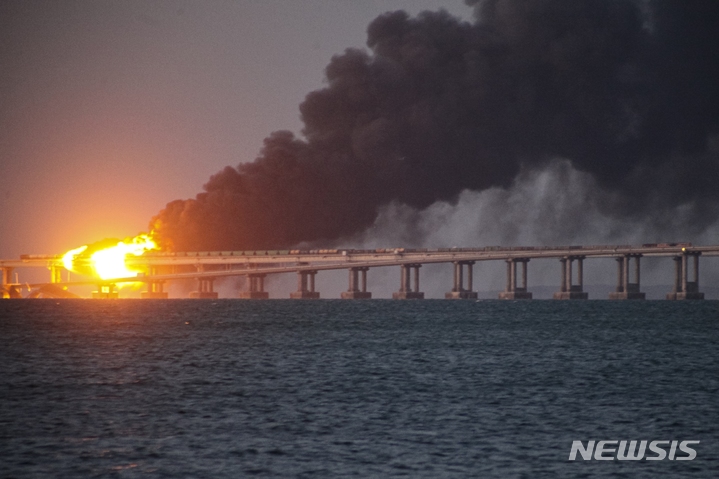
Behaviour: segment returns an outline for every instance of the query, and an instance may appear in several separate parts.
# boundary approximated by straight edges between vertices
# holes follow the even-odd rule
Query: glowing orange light
[[[125,259],[127,255],[141,256],[147,250],[157,249],[156,243],[147,235],[142,234],[136,237],[129,243],[123,242],[119,242],[116,246],[100,250],[93,253],[90,258],[93,267],[98,276],[104,280],[133,276],[139,271],[130,269],[125,263]]]
[[[91,273],[103,280],[108,280],[134,276],[142,270],[130,268],[126,263],[127,255],[140,256],[146,251],[158,249],[156,242],[152,239],[151,234],[142,234],[133,238],[118,242],[113,246],[95,249],[86,245],[67,252],[63,257],[63,264],[66,269],[83,273],[82,268],[77,267],[77,259],[85,259],[91,268]]]
[[[78,248],[69,251],[63,256],[62,260],[64,268],[70,271],[73,271],[73,263],[76,257],[82,253],[87,249],[87,244]]]

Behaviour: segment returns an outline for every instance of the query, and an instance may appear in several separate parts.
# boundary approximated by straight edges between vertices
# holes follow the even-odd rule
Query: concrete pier
[[[12,275],[14,268],[10,267],[4,267],[0,268],[0,278],[2,287],[5,287],[7,285],[12,283]]]
[[[298,286],[298,290],[290,294],[290,299],[319,299],[320,293],[315,291],[315,276],[318,271],[299,271],[297,274]]]
[[[92,299],[117,299],[119,296],[117,291],[115,290],[116,286],[115,284],[100,284],[97,291],[92,291]]]
[[[498,299],[505,300],[532,299],[532,293],[527,291],[528,287],[527,264],[530,260],[529,258],[511,258],[506,260],[507,266],[507,279],[505,291],[499,293]],[[517,286],[517,264],[521,264],[522,274],[522,279],[521,286]]]
[[[239,294],[239,298],[246,299],[269,299],[269,293],[264,290],[264,279],[266,276],[266,274],[250,274],[246,276],[249,286],[249,290],[245,291],[241,291]]]
[[[474,261],[457,261],[453,263],[454,269],[454,284],[451,292],[445,293],[445,299],[477,299],[477,292],[473,292],[473,269]],[[465,265],[467,270],[467,289],[464,288],[464,276],[463,272]]]
[[[51,278],[51,283],[62,283],[63,281],[62,276],[62,272],[64,268],[61,266],[56,265],[52,265],[50,268]]]
[[[217,299],[218,295],[213,288],[214,282],[214,278],[208,278],[198,277],[198,290],[189,293],[189,298],[196,299]],[[197,272],[200,273],[204,272],[206,266],[202,264],[197,264]]]
[[[567,256],[560,259],[562,276],[561,287],[559,292],[554,293],[553,298],[561,300],[588,299],[588,293],[583,291],[583,262],[584,256]],[[573,284],[572,275],[572,265],[575,260],[577,261],[577,280],[578,284]]]
[[[12,275],[14,268],[10,267],[2,267],[0,270],[0,298],[4,299],[17,298],[21,298],[20,290],[17,286],[13,284]]]
[[[152,281],[147,283],[148,290],[141,293],[141,299],[168,299],[168,293],[163,291],[164,285],[164,281]],[[158,268],[153,266],[149,267],[149,274],[154,275],[158,274]]]
[[[168,299],[168,293],[163,291],[163,282],[148,282],[148,291],[141,292],[141,299]]]
[[[642,255],[638,254],[629,254],[622,257],[616,258],[618,269],[617,286],[615,291],[609,293],[609,299],[614,300],[630,300],[637,299],[642,300],[646,297],[645,293],[640,291],[640,259]],[[634,257],[634,283],[630,282],[630,259]]]
[[[341,299],[371,299],[372,293],[367,291],[367,273],[369,269],[368,267],[349,268],[349,283],[348,290],[341,293]]]
[[[673,257],[675,264],[675,278],[673,290],[665,296],[667,300],[704,300],[704,293],[699,292],[699,257],[702,252],[693,252],[685,253],[680,256]],[[693,259],[693,281],[688,281],[689,273],[689,259],[690,255]]]
[[[190,292],[189,297],[195,299],[218,299],[218,293],[214,292],[213,287],[214,279],[207,279],[199,278],[198,281],[199,285],[199,289],[196,291]]]
[[[419,279],[419,270],[422,265],[420,264],[403,264],[401,267],[401,282],[400,291],[392,293],[393,299],[424,299],[424,292],[419,291],[420,286]],[[414,281],[412,285],[411,281],[411,271],[414,270]]]

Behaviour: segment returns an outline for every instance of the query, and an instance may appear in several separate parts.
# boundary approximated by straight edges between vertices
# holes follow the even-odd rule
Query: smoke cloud
[[[349,49],[332,59],[326,69],[327,88],[309,93],[299,108],[304,126],[301,139],[287,130],[271,133],[254,162],[226,168],[212,177],[195,199],[172,201],[150,222],[164,248],[180,250],[273,249],[304,243],[328,245],[363,234],[391,204],[409,211],[422,211],[439,202],[453,205],[464,192],[511,188],[522,175],[538,174],[563,160],[592,186],[590,197],[570,194],[560,195],[562,205],[546,202],[544,215],[563,228],[556,215],[579,216],[587,203],[607,217],[650,223],[652,232],[663,225],[686,226],[699,233],[716,221],[719,208],[719,88],[719,1],[623,0],[580,2],[572,0],[465,0],[475,11],[475,22],[463,22],[444,12],[425,12],[413,18],[401,11],[384,14],[368,25],[367,50]],[[411,223],[412,213],[402,215]]]

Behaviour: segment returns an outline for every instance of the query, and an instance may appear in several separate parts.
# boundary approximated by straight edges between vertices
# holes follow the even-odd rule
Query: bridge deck
[[[226,266],[223,270],[169,274],[142,275],[113,279],[107,283],[164,281],[180,279],[215,278],[253,274],[265,274],[342,269],[358,267],[377,267],[416,264],[448,263],[459,261],[487,261],[517,258],[528,258],[532,259],[574,257],[596,258],[617,257],[628,255],[657,256],[676,256],[686,253],[700,253],[707,256],[719,256],[719,245],[703,246],[693,246],[688,243],[673,243],[635,246],[629,245],[601,245],[597,246],[452,248],[431,250],[398,248],[370,250],[341,250],[233,252],[148,253],[139,257],[128,257],[127,265],[144,267],[159,266]],[[61,255],[23,255],[20,260],[0,260],[0,267],[9,268],[61,266]],[[98,283],[97,279],[56,283],[62,286],[67,286]],[[36,287],[46,283],[30,285]]]

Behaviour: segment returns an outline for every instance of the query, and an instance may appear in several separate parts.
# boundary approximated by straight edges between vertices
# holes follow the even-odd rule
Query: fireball
[[[65,269],[69,271],[74,271],[73,265],[75,258],[85,251],[89,246],[85,245],[69,251],[63,255],[62,262]]]
[[[128,255],[140,256],[149,250],[157,250],[158,246],[150,234],[141,234],[133,238],[122,241],[112,240],[104,240],[91,245],[87,245],[68,251],[63,257],[63,264],[66,269],[83,274],[90,274],[104,280],[135,276],[140,270],[129,268],[125,261]]]

